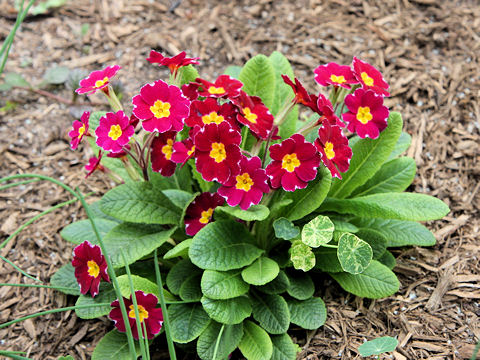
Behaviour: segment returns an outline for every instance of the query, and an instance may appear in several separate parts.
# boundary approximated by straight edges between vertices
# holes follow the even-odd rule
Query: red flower
[[[99,285],[102,278],[109,283],[110,281],[107,271],[107,264],[104,256],[102,255],[100,247],[97,245],[92,245],[89,241],[85,241],[74,248],[72,264],[75,269],[75,276],[80,286],[80,293],[85,294],[89,291],[93,298],[99,293]]]
[[[390,95],[387,90],[389,87],[388,83],[384,80],[382,74],[376,68],[369,64],[355,57],[353,59],[353,65],[355,76],[365,89],[368,90],[368,89],[372,90],[377,94],[388,96]]]
[[[196,81],[202,85],[202,91],[198,92],[200,96],[220,98],[224,98],[227,97],[231,99],[236,97],[240,95],[240,90],[243,85],[240,81],[233,78],[228,75],[221,75],[216,79],[215,83],[212,83],[200,78],[197,78]]]
[[[176,167],[176,163],[172,161],[173,147],[174,141],[175,143],[176,132],[171,131],[159,134],[153,141],[151,147],[151,153],[152,171],[158,172],[162,175],[167,177],[172,176],[175,171]]]
[[[325,119],[332,125],[337,125],[343,127],[346,125],[336,116],[333,107],[331,103],[323,94],[319,93],[318,98],[316,104],[317,111],[320,115],[319,123],[323,122],[323,119]]]
[[[247,95],[244,91],[241,91],[239,97],[234,100],[235,105],[240,109],[236,119],[241,123],[245,125],[260,138],[266,139],[272,129],[274,120],[273,116],[268,109],[263,103],[259,97]]]
[[[185,50],[171,58],[165,57],[160,53],[154,50],[151,50],[150,55],[146,60],[153,64],[158,64],[161,66],[167,66],[170,70],[171,74],[176,74],[178,68],[192,64],[199,64],[198,59],[200,58],[187,58]]]
[[[239,147],[241,141],[241,137],[240,133],[232,128],[228,122],[223,122],[218,125],[213,123],[207,125],[196,133],[194,139],[196,162],[196,169],[202,176],[204,180],[209,181],[216,180],[223,184],[232,176],[237,176],[240,170],[239,163],[242,156]]]
[[[352,94],[346,96],[345,100],[345,104],[350,111],[342,115],[344,121],[348,123],[347,127],[349,131],[357,133],[360,138],[371,137],[369,138],[375,139],[380,135],[378,134],[387,127],[387,119],[389,115],[389,111],[387,107],[383,105],[383,97],[374,93],[373,91],[360,88]]]
[[[123,160],[127,157],[128,153],[126,152],[131,150],[131,146],[128,144],[124,146],[124,147],[121,151],[117,153],[112,153],[114,152],[107,153],[107,157],[112,158],[118,158]]]
[[[333,177],[341,178],[340,172],[345,172],[348,170],[352,154],[352,150],[348,145],[348,139],[343,135],[340,127],[336,126],[331,126],[329,122],[325,122],[322,127],[320,127],[318,131],[319,137],[315,141],[315,145],[321,156],[321,160],[330,171]]]
[[[84,136],[89,136],[89,122],[90,112],[84,112],[81,117],[80,121],[76,120],[73,123],[73,128],[68,134],[71,138],[70,146],[72,150],[76,149]]]
[[[107,86],[112,78],[114,77],[121,67],[118,65],[113,65],[101,70],[94,71],[90,73],[88,77],[84,79],[79,82],[80,88],[74,90],[79,94],[88,93],[87,95],[93,94],[97,91]]]
[[[220,106],[215,98],[208,98],[202,101],[192,101],[190,108],[190,115],[185,121],[186,126],[193,127],[197,126],[202,129],[206,125],[212,123],[220,124],[222,122],[227,120],[233,128],[238,130],[238,127],[235,121],[236,109],[231,103],[225,103]]]
[[[215,193],[204,192],[196,197],[194,201],[190,203],[186,210],[184,222],[185,222],[185,230],[187,235],[194,236],[198,231],[211,222],[214,211],[217,206],[223,205],[225,201],[219,194]]]
[[[314,71],[316,75],[314,79],[318,83],[323,86],[333,85],[336,86],[340,86],[347,89],[351,88],[350,84],[354,84],[358,83],[358,81],[350,67],[350,66],[342,65],[332,62],[325,65],[321,65],[317,67]]]
[[[157,131],[162,133],[170,130],[179,131],[183,130],[183,120],[188,116],[189,112],[190,101],[184,97],[180,89],[173,85],[169,85],[162,80],[158,80],[153,83],[144,85],[140,90],[140,94],[133,97],[132,101],[134,106],[133,113],[137,118],[143,120],[142,125],[145,130],[149,132]]]
[[[218,189],[218,194],[224,197],[230,206],[235,206],[240,205],[241,209],[246,210],[252,205],[258,205],[264,193],[268,193],[270,189],[267,182],[268,178],[264,169],[261,168],[261,161],[259,157],[256,156],[249,159],[245,157],[242,158],[240,162],[240,174],[235,177],[231,177],[223,186]]]
[[[95,131],[97,137],[96,144],[104,150],[107,151],[111,151],[115,153],[122,151],[123,146],[127,145],[134,132],[134,127],[130,123],[129,119],[121,110],[115,113],[110,112],[100,118],[99,125]]]
[[[177,142],[173,144],[173,153],[171,157],[171,160],[176,163],[181,163],[183,164],[195,155],[195,147],[191,138],[188,138],[180,142]]]
[[[88,172],[85,178],[88,178],[94,171],[99,170],[103,172],[105,171],[105,169],[101,164],[101,159],[103,155],[103,154],[100,150],[98,156],[99,157],[94,156],[90,158],[88,164],[85,165],[85,170],[88,171]]]
[[[155,335],[159,333],[162,327],[163,321],[163,316],[162,309],[155,306],[158,304],[158,298],[152,294],[146,294],[142,291],[135,291],[135,296],[137,304],[140,323],[142,324],[141,334],[144,339],[145,335],[143,331],[143,322],[145,322],[146,334],[148,339],[152,339]],[[126,332],[125,323],[122,316],[119,300],[117,299],[111,303],[112,309],[108,315],[110,319],[114,321],[115,326],[119,332]],[[132,332],[133,337],[138,341],[140,332],[137,327],[135,312],[132,295],[131,294],[130,299],[123,298],[128,314],[128,319]]]
[[[199,84],[193,82],[186,84],[182,85],[181,90],[184,95],[185,96],[191,101],[197,100],[199,95],[198,93],[198,89],[200,86]]]
[[[302,189],[307,186],[307,182],[315,179],[320,161],[320,157],[314,145],[305,141],[305,138],[299,134],[294,134],[288,139],[279,144],[275,144],[269,147],[272,162],[266,167],[266,172],[270,179],[271,184],[273,188],[283,187],[285,191],[294,191],[297,189]]]
[[[293,83],[287,75],[281,75],[285,83],[291,87],[295,95],[293,102],[296,104],[300,103],[311,108],[315,111],[316,103],[316,96],[309,94],[299,80],[295,76],[295,83]]]

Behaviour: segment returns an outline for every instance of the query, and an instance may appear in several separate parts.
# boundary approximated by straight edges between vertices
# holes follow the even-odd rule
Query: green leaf
[[[312,297],[314,293],[315,289],[314,283],[309,275],[304,273],[294,272],[296,273],[288,273],[289,286],[287,289],[288,294],[294,298],[300,300],[306,300]]]
[[[297,354],[296,347],[292,340],[288,334],[284,333],[285,334],[271,336],[273,347],[273,352],[271,360],[295,360]]]
[[[68,356],[61,356],[56,359],[58,360],[76,360],[70,355],[66,355]]]
[[[253,221],[257,220],[260,221],[266,219],[269,215],[270,211],[266,206],[262,205],[253,205],[247,210],[243,210],[238,207],[222,206],[215,208],[215,211],[217,211],[225,213],[238,218],[245,221]]]
[[[358,237],[366,242],[371,246],[373,253],[373,259],[377,260],[385,253],[387,240],[381,233],[373,229],[367,228],[361,228],[356,234]]]
[[[170,237],[175,230],[175,228],[168,230],[164,230],[164,228],[158,225],[154,225],[127,223],[123,223],[118,225],[105,235],[103,240],[108,253],[115,268],[125,266],[127,264],[131,264],[152,252],[170,239]],[[125,263],[121,253],[123,249],[125,256],[126,264]]]
[[[62,66],[56,66],[49,68],[45,73],[43,78],[43,80],[49,84],[56,84],[54,85],[63,84],[68,78],[70,73],[70,69],[66,67]]]
[[[99,342],[96,346],[91,359],[94,360],[132,360],[129,350],[127,337],[125,333],[121,333],[116,330],[112,330],[105,335]],[[135,351],[138,357],[140,355],[140,350],[139,343],[135,341]]]
[[[375,175],[362,186],[356,189],[349,197],[359,197],[378,193],[401,192],[407,189],[414,179],[416,171],[416,165],[414,159],[407,157],[401,157],[390,161],[384,164]]]
[[[354,275],[349,273],[332,273],[330,274],[340,285],[343,289],[357,296],[375,299],[386,297],[391,295],[398,291],[399,287],[399,281],[393,272],[387,267],[376,260],[372,260],[368,268],[363,273]]]
[[[196,196],[188,192],[182,190],[172,189],[167,189],[162,191],[163,194],[176,206],[181,209],[187,208],[186,207],[195,197]]]
[[[140,276],[135,275],[131,275],[133,286],[135,291],[142,291],[146,293],[151,293],[158,297],[159,291],[157,284],[147,279]],[[129,279],[127,274],[117,277],[117,279],[122,296],[126,298],[130,298],[131,292]]]
[[[248,292],[250,286],[242,279],[240,270],[233,270],[225,272],[220,272],[212,270],[205,270],[201,280],[201,287],[203,294],[211,299],[227,299],[237,297],[243,295]]]
[[[294,226],[294,225],[291,221],[283,217],[278,219],[273,222],[273,226],[275,233],[276,238],[281,238],[285,240],[290,240],[296,238],[300,235],[300,230],[298,226]]]
[[[210,322],[210,318],[199,303],[193,303],[189,304],[173,304],[168,307],[168,313],[170,321],[170,327],[173,341],[180,343],[187,343],[196,339],[206,328]]]
[[[221,271],[225,271],[240,268],[249,265],[264,252],[255,246],[253,237],[244,225],[234,221],[226,220],[210,222],[196,234],[189,249],[189,256],[194,264],[203,269],[207,269]]]
[[[179,291],[179,295],[182,300],[187,301],[199,301],[202,297],[202,291],[200,285],[201,275],[194,275],[188,277],[182,284]]]
[[[407,150],[410,146],[412,141],[411,136],[407,133],[402,131],[402,132],[396,144],[387,161],[393,160],[395,158],[399,156]]]
[[[107,192],[101,200],[100,208],[106,214],[125,221],[137,223],[158,224],[178,224],[182,210],[176,206],[162,193],[154,189],[151,183],[147,182],[136,182],[134,183],[120,185]]]
[[[251,302],[248,297],[244,296],[222,300],[216,300],[208,298],[204,296],[201,300],[202,305],[204,309],[211,318],[216,321],[222,323],[229,325],[238,324],[251,315],[252,309]]]
[[[200,336],[197,343],[197,353],[202,360],[222,360],[228,357],[237,347],[243,336],[243,324],[231,325],[225,325],[212,321]],[[216,359],[213,359],[214,352],[222,326],[223,326],[223,331],[219,343]]]
[[[395,145],[401,133],[403,122],[400,114],[396,112],[391,112],[388,121],[388,127],[381,133],[377,139],[360,139],[352,146],[353,156],[351,160],[349,170],[342,175],[342,180],[336,179],[333,183],[328,196],[341,199],[348,197],[355,189],[362,185],[377,172],[383,163],[387,160]]]
[[[288,330],[290,322],[290,315],[287,303],[281,295],[274,295],[260,294],[260,296],[252,296],[252,313],[254,318],[260,325],[263,329],[272,334],[280,334],[284,333]]]
[[[361,356],[366,357],[376,355],[380,355],[387,352],[393,352],[396,348],[398,344],[398,340],[395,338],[389,336],[385,336],[368,341],[359,346],[358,350]]]
[[[5,74],[4,81],[8,85],[16,87],[17,86],[22,87],[26,87],[30,88],[32,87],[29,82],[24,79],[23,75],[17,73],[11,72]]]
[[[280,270],[280,271],[277,277],[273,280],[265,285],[257,287],[257,289],[267,294],[280,294],[286,291],[290,284],[287,276],[284,271]]]
[[[224,74],[231,76],[233,78],[238,79],[240,75],[242,68],[243,67],[239,66],[232,65],[230,66],[229,66],[225,69]]]
[[[380,262],[391,270],[396,266],[396,260],[393,254],[387,250],[384,253],[378,260]]]
[[[313,253],[311,248],[303,243],[299,240],[297,240],[292,243],[290,250],[290,258],[295,269],[299,270],[308,271],[315,266],[315,256]]]
[[[180,80],[181,85],[183,85],[189,83],[193,81],[197,78],[199,77],[198,70],[197,72],[196,68],[191,65],[187,65],[187,66],[180,67],[178,70],[178,76],[180,76],[181,82]]]
[[[316,260],[315,268],[325,272],[342,272],[343,270],[337,256],[337,249],[335,248],[320,247],[314,251],[315,256]]]
[[[168,288],[174,295],[179,295],[182,284],[190,277],[199,274],[201,274],[201,270],[191,263],[190,259],[185,259],[180,261],[171,268],[167,275],[166,282]]]
[[[243,355],[248,360],[270,360],[272,356],[273,352],[273,347],[272,342],[268,334],[259,326],[252,322],[248,320],[244,322],[243,329],[244,333],[242,338],[238,346]]]
[[[69,262],[56,271],[56,273],[51,277],[50,282],[52,286],[70,288],[69,290],[65,289],[61,289],[57,290],[66,294],[75,295],[80,295],[80,288],[75,276],[74,272],[75,270],[71,263]]]
[[[305,329],[310,330],[316,330],[325,323],[327,314],[325,305],[322,299],[318,297],[313,297],[303,301],[292,299],[287,300],[291,317],[291,322]]]
[[[259,286],[264,285],[276,278],[280,270],[277,262],[271,259],[262,256],[256,260],[249,266],[244,269],[241,274],[244,281],[250,284]]]
[[[352,274],[358,274],[363,272],[371,262],[373,253],[369,244],[351,233],[345,233],[340,236],[337,252],[338,258],[343,270]]]
[[[120,223],[120,220],[119,220],[107,215],[100,210],[100,200],[89,204],[89,207],[93,217],[95,218],[108,220],[118,223],[116,224]]]
[[[60,234],[64,240],[68,241],[75,244],[80,244],[85,241],[88,241],[93,244],[98,244],[97,238],[91,224],[90,220],[81,220],[68,225],[60,232]],[[99,232],[100,237],[103,239],[108,232],[119,224],[114,221],[99,218],[95,218],[94,221],[97,228]]]
[[[327,198],[321,207],[322,211],[333,211],[343,214],[353,214],[360,217],[420,221],[436,220],[441,218],[448,214],[450,210],[446,204],[440,200],[429,195],[414,193],[381,193],[350,199],[341,199]]]
[[[334,227],[335,231],[344,232],[356,233],[359,229],[354,225],[348,222],[337,220],[331,219],[334,225]]]
[[[303,227],[302,231],[301,236],[303,243],[311,247],[316,248],[322,245],[328,244],[333,238],[334,225],[332,221],[327,216],[319,215],[310,221]]]
[[[259,54],[250,59],[244,66],[241,71],[238,79],[244,84],[243,89],[247,94],[252,96],[254,95],[260,97],[265,105],[269,108],[272,106],[275,88],[275,71],[269,59],[265,55]]]
[[[170,259],[178,257],[184,257],[188,256],[188,250],[191,244],[193,239],[189,238],[189,239],[184,240],[171,249],[164,255],[164,259]]]
[[[286,195],[286,198],[293,201],[292,205],[287,208],[283,215],[283,216],[292,221],[298,220],[309,214],[318,208],[324,200],[330,188],[331,180],[332,178],[329,170],[325,167],[321,165],[316,179],[310,182],[306,188],[301,190],[297,190]]]
[[[102,282],[100,285],[99,294],[92,298],[89,292],[85,295],[80,295],[77,300],[75,304],[76,306],[83,305],[93,305],[101,303],[109,303],[113,302],[116,298],[115,290],[113,288],[111,284],[106,283]],[[100,306],[92,307],[76,309],[75,312],[78,317],[82,319],[92,319],[103,316],[108,314],[112,309],[110,305],[104,305]]]
[[[389,220],[381,219],[376,219],[356,218],[351,221],[360,228],[367,228],[376,230],[384,236],[387,240],[386,247],[417,246],[433,246],[436,242],[434,235],[424,226],[416,222],[412,221]]]

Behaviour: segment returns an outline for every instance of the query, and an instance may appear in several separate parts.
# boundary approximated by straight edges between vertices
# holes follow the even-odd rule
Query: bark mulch
[[[448,203],[452,211],[445,219],[429,224],[439,242],[433,247],[395,250],[398,264],[395,270],[401,281],[400,292],[386,299],[373,301],[346,294],[332,281],[326,280],[320,291],[328,307],[328,322],[317,331],[308,332],[293,330],[292,334],[302,349],[299,359],[358,359],[357,347],[366,340],[384,335],[397,336],[400,344],[392,357],[396,359],[465,359],[471,356],[475,344],[480,338],[480,221],[479,217],[480,201],[480,4],[476,1],[399,0],[203,1],[98,0],[94,1],[72,1],[46,15],[28,18],[17,36],[5,71],[21,72],[31,83],[39,83],[46,69],[55,65],[94,70],[115,63],[122,66],[120,77],[127,100],[143,85],[167,74],[144,61],[151,47],[171,55],[185,49],[190,56],[201,56],[200,74],[211,79],[221,73],[227,64],[241,65],[252,55],[280,50],[290,59],[298,76],[314,91],[318,91],[311,71],[320,64],[332,61],[348,64],[355,55],[379,67],[390,84],[392,95],[387,104],[402,113],[413,143],[407,154],[416,160],[419,172],[410,190],[436,196]],[[1,93],[0,108],[8,101],[18,104],[14,110],[0,112],[0,176],[29,172],[50,175],[86,192],[94,191],[97,199],[112,185],[103,177],[94,175],[85,182],[83,166],[90,154],[83,148],[75,152],[69,150],[67,132],[73,120],[90,106],[70,105],[71,91],[61,86],[47,90],[67,99],[63,102],[23,90]],[[23,321],[0,331],[0,349],[19,350],[36,359],[55,359],[60,355],[70,354],[79,359],[88,359],[98,341],[112,326],[108,320],[82,321],[72,311]],[[46,282],[60,266],[71,260],[71,246],[60,238],[59,231],[66,225],[85,216],[77,203],[56,211],[37,221],[14,239],[0,253],[30,274]],[[68,194],[51,184],[40,182],[0,191],[0,241],[33,216],[69,198]],[[73,304],[73,299],[52,290],[27,288],[0,287],[0,323],[32,313]],[[14,22],[13,1],[0,0],[0,40],[6,37]],[[33,283],[5,263],[0,261],[0,282]],[[104,102],[100,96],[92,96],[93,101]],[[89,31],[82,35],[86,23]]]

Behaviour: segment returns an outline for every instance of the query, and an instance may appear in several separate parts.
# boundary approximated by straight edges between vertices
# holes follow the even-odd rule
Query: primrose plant
[[[78,245],[74,250],[72,263],[62,267],[52,278],[52,284],[78,296],[76,313],[80,318],[90,319],[108,315],[116,327],[98,343],[92,359],[129,358],[148,354],[149,345],[165,327],[171,358],[175,358],[174,343],[194,349],[202,360],[223,359],[238,351],[249,360],[296,358],[297,348],[286,332],[291,328],[316,329],[325,323],[328,314],[321,298],[325,284],[315,280],[321,272],[329,274],[346,292],[372,299],[390,296],[400,288],[394,271],[395,259],[389,249],[408,245],[431,246],[436,242],[431,232],[418,222],[442,218],[450,211],[443,202],[428,195],[403,192],[412,183],[416,170],[414,159],[402,156],[412,138],[402,131],[402,117],[383,104],[390,87],[376,68],[354,56],[351,66],[328,63],[314,69],[314,79],[322,88],[319,94],[311,94],[294,75],[288,60],[278,52],[253,57],[242,67],[231,66],[213,82],[200,78],[194,66],[199,58],[187,58],[184,52],[170,59],[153,50],[147,61],[170,68],[169,82],[158,80],[143,86],[133,98],[133,114],[126,114],[110,83],[121,68],[117,65],[93,72],[80,82],[79,94],[105,93],[113,111],[85,113],[69,133],[73,150],[85,139],[96,153],[86,165],[87,177],[97,171],[108,175],[119,184],[90,206],[95,221],[82,220],[66,226],[61,233],[64,239]]]

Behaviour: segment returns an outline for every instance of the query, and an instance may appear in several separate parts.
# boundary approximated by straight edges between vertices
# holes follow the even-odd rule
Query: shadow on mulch
[[[415,159],[419,170],[411,190],[436,196],[448,203],[452,211],[444,220],[429,224],[439,243],[431,248],[398,249],[395,253],[398,264],[395,270],[401,281],[401,291],[387,299],[373,301],[348,295],[329,279],[319,283],[318,288],[328,307],[328,322],[317,331],[308,332],[292,329],[291,333],[302,348],[300,359],[358,359],[357,347],[366,340],[385,335],[398,336],[399,346],[393,355],[395,359],[464,359],[471,356],[475,342],[480,338],[479,183],[480,103],[480,4],[476,1],[401,0],[259,1],[183,1],[172,13],[168,11],[170,1],[116,0],[115,4],[107,1],[73,1],[42,18],[28,18],[18,34],[6,70],[23,73],[27,79],[39,82],[46,69],[55,64],[92,70],[114,63],[122,66],[120,77],[128,100],[143,85],[167,74],[144,61],[151,47],[171,55],[185,49],[189,55],[201,57],[200,73],[207,78],[214,78],[229,64],[241,65],[252,55],[280,50],[291,60],[298,77],[316,92],[312,71],[317,65],[333,61],[348,64],[355,55],[379,67],[391,86],[392,97],[388,101],[389,107],[402,113],[413,143],[407,154]],[[0,114],[0,176],[28,172],[45,174],[100,195],[111,186],[104,178],[94,176],[85,181],[83,167],[89,154],[85,151],[70,152],[66,134],[72,122],[84,110],[21,90],[1,94],[0,107],[8,100],[18,104],[15,110]],[[70,354],[79,359],[88,359],[97,342],[112,326],[108,320],[79,321],[72,311],[26,321],[0,331],[0,348],[25,351],[34,359],[55,359],[60,355]],[[61,240],[59,232],[64,226],[84,216],[78,205],[70,205],[38,221],[13,240],[0,253],[31,274],[46,282],[61,265],[71,260],[71,245]],[[66,193],[47,183],[35,183],[0,192],[0,240],[4,239],[20,225],[36,214],[68,198]],[[52,290],[0,287],[0,321],[4,322],[35,312],[73,304],[74,300]],[[0,0],[0,38],[5,38],[13,24],[10,1]],[[0,282],[30,282],[4,263],[0,263]],[[69,91],[63,88],[49,89],[60,96],[69,97]],[[82,24],[89,24],[88,32],[81,36]],[[165,346],[158,344],[156,352],[165,354]],[[93,101],[103,101],[100,97],[92,96]]]

